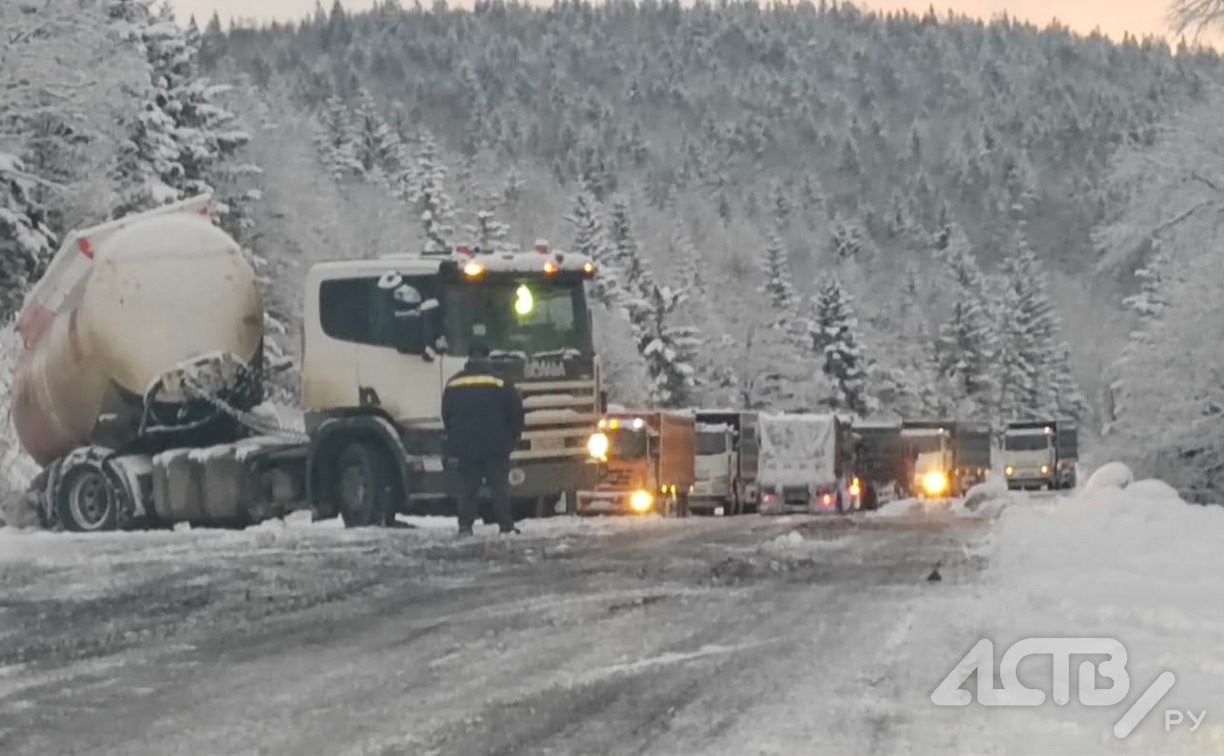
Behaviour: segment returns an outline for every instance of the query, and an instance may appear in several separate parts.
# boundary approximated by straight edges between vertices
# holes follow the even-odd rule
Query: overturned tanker
[[[215,356],[219,369],[207,378],[231,402],[250,408],[259,398],[258,363],[262,334],[263,300],[253,271],[232,239],[198,213],[208,206],[199,202],[171,206],[82,231],[70,236],[26,301],[17,326],[24,345],[13,388],[13,418],[20,442],[33,459],[44,467],[86,443],[127,451],[135,444],[153,448],[232,435],[234,422],[214,405],[189,394],[175,368],[204,356]]]
[[[110,529],[134,517],[157,520],[157,511],[135,506],[153,486],[152,454],[178,447],[196,447],[231,441],[246,434],[228,409],[249,410],[259,402],[262,392],[259,372],[263,333],[263,302],[256,275],[233,239],[210,221],[208,197],[199,197],[69,234],[38,284],[29,292],[16,325],[24,346],[12,387],[11,412],[22,448],[45,469],[37,482],[45,518],[72,530]]]

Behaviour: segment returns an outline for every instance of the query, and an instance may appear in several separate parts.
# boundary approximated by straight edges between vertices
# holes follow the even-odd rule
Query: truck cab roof
[[[502,252],[471,255],[457,251],[452,253],[432,254],[391,253],[380,257],[322,262],[312,266],[307,275],[308,279],[323,280],[395,273],[429,275],[443,272],[459,277],[477,278],[486,273],[532,274],[551,275],[559,273],[592,277],[595,272],[595,265],[587,256],[558,251],[546,252]]]

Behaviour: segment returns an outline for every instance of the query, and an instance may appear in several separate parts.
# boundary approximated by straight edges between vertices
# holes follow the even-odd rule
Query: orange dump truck
[[[578,491],[576,513],[585,515],[604,514],[645,514],[653,512],[666,515],[687,515],[689,492],[695,480],[696,423],[693,415],[660,411],[648,411],[639,413],[619,413],[604,415],[588,442],[588,451],[600,464],[600,479],[594,490]]]

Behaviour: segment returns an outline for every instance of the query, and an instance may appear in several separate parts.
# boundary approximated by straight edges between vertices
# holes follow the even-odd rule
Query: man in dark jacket
[[[457,504],[460,535],[470,535],[477,512],[477,497],[482,482],[487,482],[491,489],[494,512],[502,533],[516,532],[510,506],[508,480],[511,454],[518,444],[524,426],[524,411],[521,399],[514,384],[495,369],[488,358],[489,350],[483,343],[474,343],[469,350],[469,359],[463,370],[448,381],[442,397],[442,417],[447,439],[447,456],[457,458]]]

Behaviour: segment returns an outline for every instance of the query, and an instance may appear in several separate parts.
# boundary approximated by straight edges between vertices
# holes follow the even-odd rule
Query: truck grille
[[[598,400],[597,383],[593,380],[565,380],[542,382],[522,382],[517,385],[523,400],[525,415],[525,431],[513,458],[522,460],[535,459],[585,457],[587,439],[596,427],[598,416]]]
[[[633,471],[625,469],[620,469],[616,470],[608,470],[606,475],[601,482],[601,487],[620,489],[626,489],[633,486]]]

